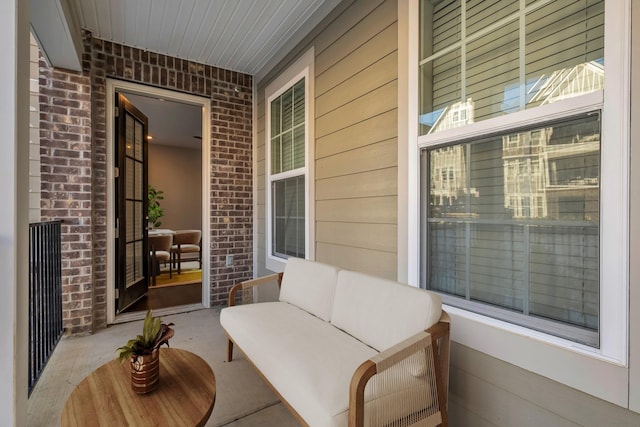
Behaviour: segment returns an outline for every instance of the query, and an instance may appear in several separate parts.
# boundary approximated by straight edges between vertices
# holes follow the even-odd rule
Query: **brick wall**
[[[76,334],[90,332],[93,324],[92,255],[92,209],[91,190],[92,186],[91,139],[91,101],[90,78],[87,72],[80,73],[51,69],[41,57],[40,62],[39,94],[40,114],[40,134],[41,214],[43,220],[62,219],[62,267],[63,323],[67,333]]]
[[[211,99],[211,202],[209,209],[211,213],[211,304],[224,304],[231,285],[252,276],[252,113],[252,78],[248,75],[120,45],[91,37],[90,33],[85,33],[84,73],[76,74],[61,70],[42,70],[41,88],[58,89],[56,85],[64,87],[65,93],[55,92],[55,99],[45,94],[41,95],[41,118],[45,119],[52,109],[72,123],[79,120],[91,129],[87,134],[82,134],[84,144],[80,148],[70,136],[51,129],[46,142],[47,151],[59,145],[75,147],[64,152],[42,151],[47,163],[69,161],[79,154],[85,162],[82,176],[90,184],[83,188],[86,207],[68,206],[65,217],[82,216],[82,224],[90,228],[90,235],[79,234],[85,244],[83,253],[86,270],[65,270],[65,281],[76,283],[85,294],[81,306],[89,309],[87,313],[74,311],[72,302],[74,287],[65,291],[65,327],[78,323],[78,328],[69,330],[74,334],[106,325],[107,274],[106,267],[107,206],[106,199],[106,78],[115,78],[206,97]],[[79,111],[71,107],[56,110],[56,103],[75,105],[77,94],[70,86],[80,78],[83,83],[80,94],[90,95],[90,106],[86,100]],[[52,205],[64,204],[68,194],[48,192],[43,197],[43,204]],[[233,267],[224,267],[227,254],[234,254],[235,262]],[[53,187],[60,177],[50,176],[45,185]],[[64,239],[71,239],[75,230],[68,229]]]

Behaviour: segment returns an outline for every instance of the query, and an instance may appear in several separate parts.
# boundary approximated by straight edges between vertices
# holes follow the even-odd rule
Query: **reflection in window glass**
[[[291,256],[304,258],[305,254],[305,181],[304,176],[299,176],[291,178],[275,181],[272,185],[272,193],[274,202],[273,207],[273,245],[276,256]]]
[[[457,297],[446,302],[473,310],[468,303],[479,302],[495,307],[491,315],[529,326],[531,318],[549,320],[587,332],[581,340],[586,344],[597,345],[599,314],[599,248],[600,122],[598,113],[528,129],[427,150],[423,176],[427,177],[426,218],[426,288]],[[560,327],[546,330],[543,322],[537,327],[550,333],[566,337]]]
[[[532,1],[525,4],[517,0],[505,0],[492,2],[477,0],[421,0],[420,67],[420,135],[434,133],[592,92],[603,88],[604,76],[604,0],[566,2],[554,1]]]

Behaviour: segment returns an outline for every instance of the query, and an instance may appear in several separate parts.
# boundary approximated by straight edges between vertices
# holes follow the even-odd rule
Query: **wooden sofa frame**
[[[380,361],[391,360],[411,354],[416,352],[415,339],[410,338],[380,353],[374,362],[370,359],[365,361],[357,368],[352,377],[350,387],[349,411],[348,422],[349,427],[364,427],[365,411],[365,389],[368,382],[377,374]],[[439,321],[423,333],[417,334],[426,336],[432,349],[433,359],[432,363],[435,369],[435,380],[437,391],[437,402],[439,410],[435,419],[444,427],[448,426],[448,418],[447,405],[449,370],[450,334],[450,319],[447,312],[443,311]],[[238,283],[231,288],[228,298],[228,307],[237,305],[238,292],[246,291],[258,286],[277,281],[279,288],[282,281],[283,273],[278,273]],[[270,387],[301,425],[308,426],[306,422],[259,370],[252,361],[246,358],[250,364]],[[227,358],[228,362],[232,361],[233,355],[234,341],[228,336]]]

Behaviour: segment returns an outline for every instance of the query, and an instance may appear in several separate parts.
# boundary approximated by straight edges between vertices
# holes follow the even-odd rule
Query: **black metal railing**
[[[61,221],[51,221],[30,224],[29,229],[29,383],[28,388],[30,394],[44,367],[63,333],[62,318],[62,282],[61,259]]]

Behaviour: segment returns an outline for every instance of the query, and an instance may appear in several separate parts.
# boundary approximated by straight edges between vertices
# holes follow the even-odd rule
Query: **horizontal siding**
[[[370,249],[395,253],[397,246],[397,228],[395,224],[378,224],[356,223],[326,222],[317,222],[317,243],[327,243],[363,249]]]
[[[327,22],[323,22],[324,26],[315,39],[309,43],[315,45],[316,54],[320,54],[330,47],[337,40],[343,37],[349,30],[362,21],[371,13],[382,4],[384,0],[369,0],[367,1],[357,0],[352,2],[339,16],[335,16]],[[343,0],[343,4],[347,1]]]
[[[334,109],[330,112],[316,119],[316,138],[320,138],[333,132],[352,126],[373,116],[392,110],[397,110],[397,79],[372,92],[353,100]]]
[[[329,134],[316,140],[316,159],[321,159],[328,156],[357,148],[362,147],[393,138],[397,135],[397,110],[393,109],[371,117],[354,125]]]
[[[324,158],[316,161],[316,180],[357,173],[393,167],[397,166],[397,141],[395,138],[390,140],[363,147]]]
[[[397,224],[397,210],[395,206],[398,197],[392,196],[385,197],[354,198],[331,200],[320,200],[316,202],[316,221],[321,222],[369,223],[378,224]]]
[[[397,77],[397,52],[392,52],[366,68],[361,70],[338,85],[316,97],[316,117],[320,117],[329,112],[337,106],[344,105],[396,79]]]
[[[479,425],[486,426],[640,426],[640,415],[530,372],[454,342],[451,351],[450,394],[450,425],[455,426]]]
[[[316,200],[357,198],[387,196],[397,196],[397,168],[377,170],[353,175],[348,175],[316,181]]]
[[[317,243],[316,257],[326,263],[354,271],[358,271],[392,280],[396,280],[397,258],[396,254],[387,252],[343,246],[333,244]]]
[[[340,60],[334,67],[328,69],[316,77],[316,84],[317,94],[320,95],[335,87],[339,82],[351,77],[359,71],[392,53],[397,52],[397,24],[395,23],[390,25],[380,32],[349,55]]]
[[[384,2],[332,43],[323,51],[316,53],[316,75],[321,75],[323,72],[332,67],[339,61],[346,57],[373,38],[383,29],[397,21],[397,3],[394,1],[386,1]],[[360,1],[355,3],[354,7],[358,7],[367,2]],[[330,35],[327,31],[325,34]]]

